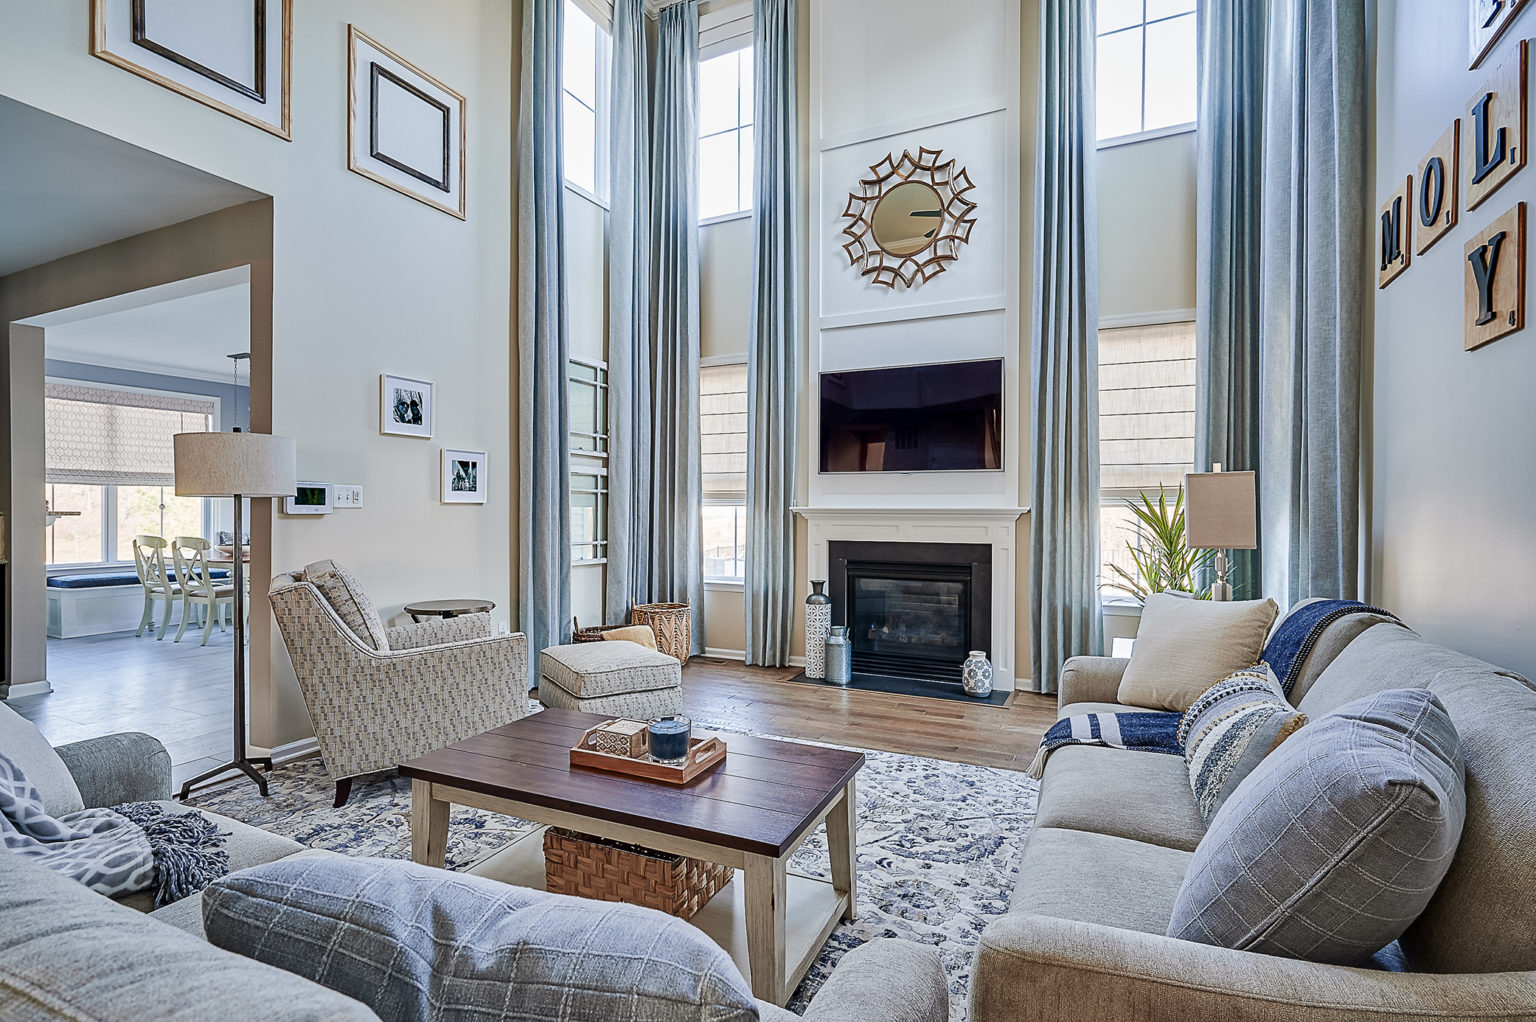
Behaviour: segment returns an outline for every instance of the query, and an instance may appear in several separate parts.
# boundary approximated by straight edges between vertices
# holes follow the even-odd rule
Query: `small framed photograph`
[[[380,433],[387,435],[405,436],[428,439],[432,437],[435,411],[435,384],[381,373],[380,380]]]
[[[442,452],[442,486],[441,502],[446,503],[463,503],[482,504],[486,503],[487,488],[486,453],[445,448]]]
[[[462,220],[466,218],[465,152],[467,137],[464,96],[352,25],[348,30],[348,168],[376,182]]]

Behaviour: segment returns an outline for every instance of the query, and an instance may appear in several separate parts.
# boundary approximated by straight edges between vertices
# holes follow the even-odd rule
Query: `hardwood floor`
[[[702,721],[719,721],[770,735],[829,742],[973,764],[1024,770],[1033,758],[1043,733],[1056,719],[1056,698],[1018,691],[1004,708],[935,699],[818,686],[788,681],[801,672],[797,669],[767,670],[725,660],[694,657],[684,671],[684,712]]]
[[[696,656],[684,670],[684,712],[698,719],[769,735],[828,742],[1022,771],[1033,757],[1042,734],[1055,720],[1055,698],[1020,692],[1003,708],[944,700],[824,687],[788,681],[800,671],[752,668],[733,661]],[[11,707],[34,722],[53,745],[120,731],[143,731],[160,739],[171,753],[175,783],[229,759],[232,633],[216,633],[205,648],[188,639],[179,644],[123,633],[49,642],[49,673],[54,693],[9,701]]]

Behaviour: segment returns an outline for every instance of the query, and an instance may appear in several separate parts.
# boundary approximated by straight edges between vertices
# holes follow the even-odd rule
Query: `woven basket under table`
[[[686,667],[691,651],[691,616],[689,604],[683,603],[653,603],[633,606],[630,617],[632,624],[649,626],[656,635],[658,651],[679,660]]]
[[[552,826],[545,831],[544,840],[547,891],[605,901],[617,901],[657,909],[687,921],[732,879],[733,868],[703,860],[649,850]]]

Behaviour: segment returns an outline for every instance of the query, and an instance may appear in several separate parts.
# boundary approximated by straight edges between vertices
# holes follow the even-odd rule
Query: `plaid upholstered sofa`
[[[394,767],[424,753],[444,747],[526,716],[530,712],[527,640],[522,634],[496,636],[490,614],[476,614],[387,628],[357,579],[342,566],[328,559],[273,579],[268,592],[272,609],[288,649],[328,774],[337,782],[336,806],[345,804],[353,777]]]
[[[1467,817],[1453,864],[1428,907],[1398,942],[1403,972],[1324,965],[1183,941],[1165,935],[1187,866],[1204,831],[1182,757],[1086,746],[1061,748],[1049,758],[1042,783],[1038,818],[1023,857],[1009,912],[985,928],[976,957],[970,996],[972,1022],[1084,1019],[1192,1020],[1241,1019],[1246,1022],[1536,1019],[1536,776],[1529,747],[1536,730],[1536,686],[1519,675],[1427,641],[1402,625],[1345,617],[1328,627],[1304,664],[1291,700],[1313,717],[1388,688],[1427,688],[1440,699],[1459,732],[1466,765]],[[1131,709],[1115,702],[1127,660],[1082,656],[1066,663],[1059,689],[1059,716]]]

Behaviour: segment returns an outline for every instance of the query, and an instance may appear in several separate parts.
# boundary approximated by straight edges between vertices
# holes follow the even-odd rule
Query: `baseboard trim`
[[[269,749],[252,745],[248,745],[249,755],[261,758],[271,758],[275,764],[318,754],[319,750],[317,739],[312,736]]]
[[[8,685],[4,698],[8,700],[48,694],[54,691],[49,681],[45,680]]]
[[[706,647],[704,655],[712,658],[723,659],[745,662],[746,655],[744,650],[727,649],[711,647]],[[805,660],[803,656],[791,656],[787,666],[804,668]]]

